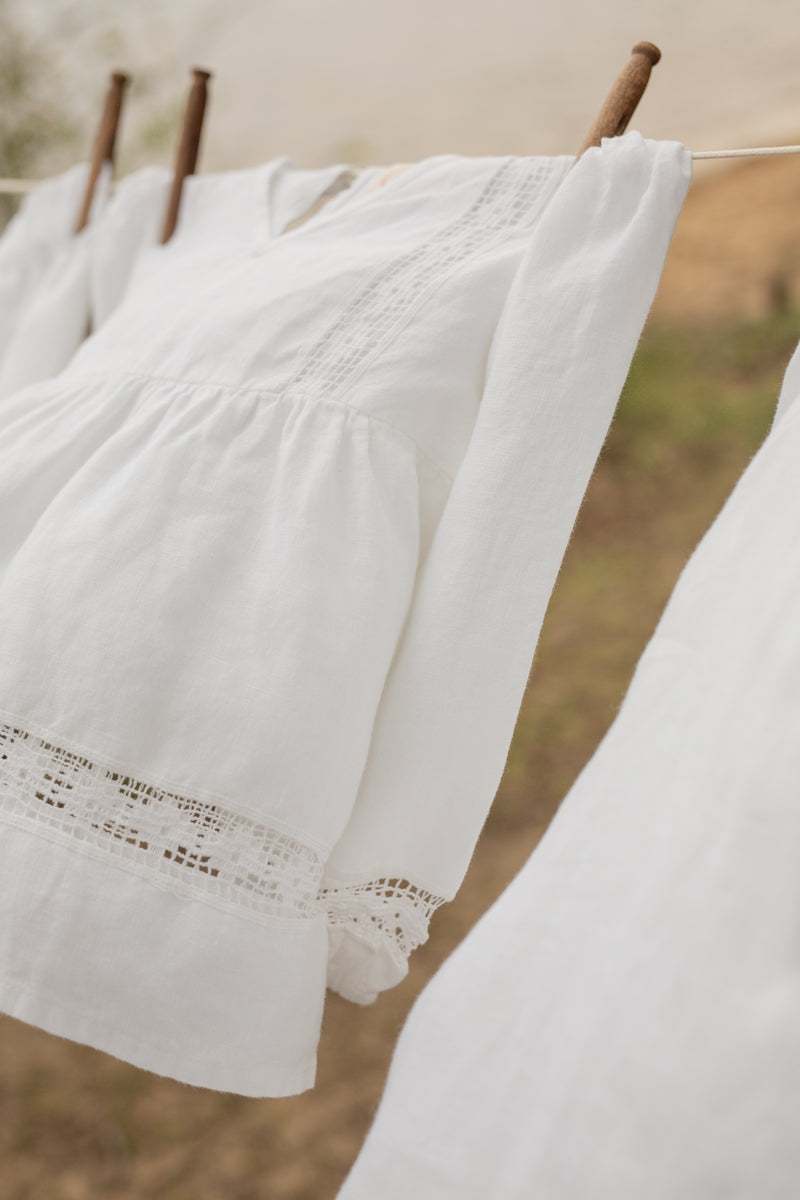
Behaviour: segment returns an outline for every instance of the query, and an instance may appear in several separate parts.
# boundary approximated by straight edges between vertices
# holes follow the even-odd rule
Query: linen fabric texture
[[[435,156],[377,188],[384,171],[372,167],[334,195],[346,166],[305,172],[283,158],[250,171],[188,179],[174,239],[143,253],[124,299],[58,378],[9,398],[0,411],[0,819],[0,1009],[187,1083],[252,1095],[284,1095],[311,1087],[326,983],[360,1003],[400,980],[436,906],[455,894],[500,778],[542,617],[574,518],[622,386],[689,181],[690,157],[680,144],[647,142],[634,132],[573,159]],[[285,231],[325,191],[333,198],[304,223]]]
[[[795,360],[782,389],[782,408],[768,436],[684,570],[642,658],[617,718],[521,873],[433,978],[414,1007],[398,1042],[381,1107],[339,1199],[524,1200],[536,1195],[561,1200],[707,1200],[711,1198],[789,1200],[796,1195],[800,1166],[800,1031],[797,966],[800,733],[800,491],[800,413]]]

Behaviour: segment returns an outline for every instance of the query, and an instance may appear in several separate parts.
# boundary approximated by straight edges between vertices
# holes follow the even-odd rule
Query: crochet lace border
[[[246,909],[248,913],[269,918],[315,918],[325,913],[331,926],[344,928],[368,947],[388,950],[393,959],[404,959],[427,938],[428,920],[443,900],[405,880],[385,878],[320,887],[324,864],[321,854],[297,838],[225,809],[220,803],[194,799],[149,784],[10,724],[0,724],[0,815],[10,823],[64,843],[85,847],[105,858],[177,884],[181,892]]]
[[[416,948],[427,940],[429,922],[435,911],[446,901],[406,880],[382,878],[358,883],[329,884],[320,892],[327,911],[329,927],[343,930],[374,951],[388,949],[391,956],[399,963],[407,959]]]

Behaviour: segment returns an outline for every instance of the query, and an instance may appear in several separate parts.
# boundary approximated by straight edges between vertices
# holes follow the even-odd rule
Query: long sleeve
[[[352,815],[328,863],[325,878],[330,934],[329,985],[350,999],[366,1003],[406,974],[408,952],[426,938],[429,914],[458,889],[501,777],[544,614],[584,492],[603,442],[660,277],[666,252],[690,181],[691,157],[679,143],[650,142],[633,132],[589,150],[566,177],[533,232],[510,289],[491,347],[483,394],[472,436],[417,581],[410,611],[377,711],[367,762]]]

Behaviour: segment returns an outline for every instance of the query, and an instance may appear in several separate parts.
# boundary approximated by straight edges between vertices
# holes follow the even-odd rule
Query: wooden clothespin
[[[87,226],[98,178],[105,162],[113,162],[114,150],[124,97],[124,92],[129,80],[127,75],[121,72],[112,72],[103,111],[96,135],[91,158],[87,186],[82,205],[75,226],[75,234],[79,233]]]
[[[602,138],[618,136],[624,132],[646,88],[652,68],[661,58],[661,51],[651,42],[643,41],[634,45],[629,61],[620,73],[581,148],[578,157],[591,146],[599,146]]]
[[[186,106],[182,131],[177,153],[172,185],[162,230],[161,243],[165,245],[169,241],[176,227],[184,179],[195,172],[199,150],[199,146],[207,100],[208,88],[211,73],[195,67],[192,71],[193,80]]]

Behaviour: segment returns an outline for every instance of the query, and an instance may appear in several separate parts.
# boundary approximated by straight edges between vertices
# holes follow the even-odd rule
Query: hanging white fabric
[[[6,357],[21,357],[17,339],[23,338],[30,307],[42,293],[45,281],[55,262],[59,261],[74,241],[73,228],[86,185],[89,166],[81,164],[64,173],[38,185],[35,191],[26,197],[0,237],[0,391],[2,387],[2,376]],[[97,211],[102,205],[104,197],[102,186],[97,197]],[[39,348],[45,357],[49,351],[46,345]]]
[[[800,1176],[800,1032],[797,965],[800,736],[800,415],[794,366],[783,389],[793,396],[685,569],[638,668],[615,723],[566,799],[529,863],[424,990],[400,1035],[381,1108],[339,1200],[528,1200],[532,1197],[591,1200],[791,1199]]]

